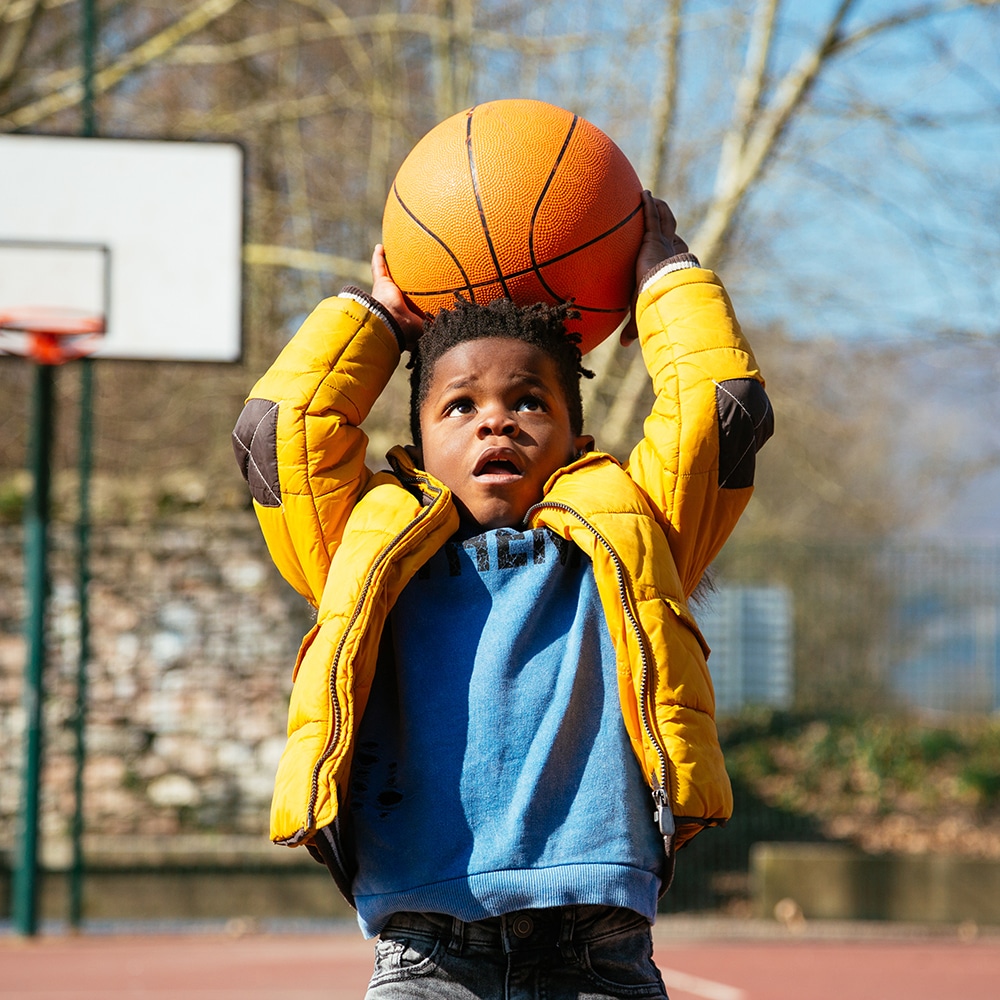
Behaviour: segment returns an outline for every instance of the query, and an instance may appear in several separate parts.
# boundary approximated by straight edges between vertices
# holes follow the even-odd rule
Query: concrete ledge
[[[355,913],[342,898],[328,872],[302,849],[279,848],[257,838],[190,837],[137,839],[111,845],[105,841],[87,851],[83,888],[83,916],[92,920],[207,920],[241,918],[352,918]],[[44,920],[62,920],[67,916],[70,879],[67,852],[57,849],[44,852],[39,880],[39,915]],[[0,857],[0,917],[10,916],[12,876],[9,857]]]
[[[84,884],[84,919],[135,921],[266,919],[355,919],[324,867],[315,863],[303,849],[280,849],[256,838],[188,837],[89,844]],[[772,921],[777,908],[805,920],[905,922],[911,924],[969,924],[1000,927],[1000,863],[947,856],[874,856],[837,844],[756,843],[751,851],[751,889],[756,913]],[[68,907],[68,858],[59,850],[45,853],[40,881],[40,916],[47,920],[65,920]],[[11,877],[8,858],[0,856],[0,919],[10,916]]]
[[[808,919],[905,921],[923,923],[970,923],[980,925],[1000,925],[1000,862],[949,856],[927,855],[867,855],[851,847],[835,844],[758,843],[751,848],[751,887],[755,907],[759,916],[774,916],[778,903],[791,900],[784,907]]]

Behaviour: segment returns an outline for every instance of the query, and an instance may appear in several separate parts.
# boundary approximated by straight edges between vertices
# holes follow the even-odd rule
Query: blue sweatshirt
[[[654,920],[663,845],[652,819],[648,791],[625,732],[618,695],[616,659],[589,561],[577,547],[542,528],[524,533],[504,527],[442,548],[407,586],[390,616],[393,656],[382,658],[359,732],[351,778],[350,807],[356,833],[359,868],[353,888],[363,932],[374,937],[394,911],[434,911],[473,921],[518,909],[580,904],[628,907]]]

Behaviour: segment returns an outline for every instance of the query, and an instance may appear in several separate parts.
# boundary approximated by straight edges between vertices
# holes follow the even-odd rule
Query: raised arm
[[[287,581],[312,604],[318,604],[333,556],[350,512],[372,475],[365,465],[367,437],[360,427],[397,365],[405,338],[391,313],[360,289],[348,288],[339,296],[322,301],[254,387],[232,434],[238,463],[250,487],[254,506],[273,560]]]
[[[643,436],[629,457],[628,472],[646,493],[667,534],[686,594],[690,595],[734,527],[752,495],[756,453],[773,431],[773,414],[754,355],[741,330],[727,293],[714,272],[701,268],[676,234],[673,216],[666,204],[647,195],[647,235],[637,266],[645,271],[640,281],[635,313],[639,341],[656,396]],[[657,240],[661,247],[661,261],[650,264]]]

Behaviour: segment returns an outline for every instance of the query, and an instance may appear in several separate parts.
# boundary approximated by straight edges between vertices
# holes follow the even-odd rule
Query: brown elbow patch
[[[252,497],[261,505],[267,507],[281,507],[280,485],[278,474],[276,431],[277,427],[278,403],[263,399],[249,399],[245,406],[232,433],[232,442],[237,461],[248,484]]]

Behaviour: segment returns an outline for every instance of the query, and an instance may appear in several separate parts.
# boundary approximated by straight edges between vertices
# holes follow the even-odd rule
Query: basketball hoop
[[[38,364],[57,365],[89,355],[96,349],[105,332],[105,318],[79,310],[44,307],[21,307],[0,311],[0,353],[29,357]]]

